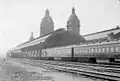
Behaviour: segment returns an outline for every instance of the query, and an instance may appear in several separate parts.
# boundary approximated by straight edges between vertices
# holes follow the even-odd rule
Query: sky
[[[86,34],[93,33],[98,31],[102,31],[108,29],[114,28],[118,25],[120,25],[120,1],[118,0],[0,0],[0,56],[4,56],[7,51],[12,48],[26,41],[28,41],[31,33],[32,32],[34,33],[34,37],[38,37],[40,32],[40,24],[41,20],[45,14],[45,10],[49,8],[50,14],[54,22],[55,29],[62,28],[66,28],[67,22],[68,19],[71,14],[72,7],[74,6],[75,8],[76,15],[77,15],[80,21],[81,26],[80,30],[80,34],[84,35]]]

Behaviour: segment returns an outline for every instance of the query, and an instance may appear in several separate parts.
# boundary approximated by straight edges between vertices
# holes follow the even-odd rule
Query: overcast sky
[[[55,29],[62,28],[66,28],[66,23],[71,13],[71,10],[73,6],[75,7],[77,16],[80,20],[80,22],[82,26],[80,32],[82,35],[104,30],[114,28],[117,26],[115,25],[120,25],[120,2],[117,0],[0,0],[0,55],[4,55],[7,50],[15,46],[28,40],[30,36],[30,33],[33,32],[35,37],[38,37],[40,32],[40,22],[42,18],[45,14],[45,10],[48,8],[50,12],[50,14],[53,19],[55,25]]]

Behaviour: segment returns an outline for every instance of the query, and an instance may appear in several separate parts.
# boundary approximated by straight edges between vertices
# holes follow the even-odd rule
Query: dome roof
[[[72,13],[69,18],[67,22],[67,25],[73,24],[74,23],[79,25],[79,20],[76,14],[75,13],[75,8],[73,7],[72,9]]]
[[[76,44],[84,43],[85,41],[84,37],[80,36],[82,35],[77,34],[67,31],[64,29],[60,29],[59,31],[57,30],[44,41],[43,48],[49,48],[59,46],[71,45]]]
[[[53,24],[53,21],[50,15],[49,14],[49,10],[47,9],[45,13],[45,15],[42,19],[41,21],[41,25],[46,25],[46,23],[50,23]]]

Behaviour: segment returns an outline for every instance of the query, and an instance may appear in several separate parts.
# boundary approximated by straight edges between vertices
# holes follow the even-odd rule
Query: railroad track
[[[76,65],[76,63],[71,63],[70,65],[70,62],[62,62],[54,61],[50,61],[38,60],[40,61],[36,60],[38,61],[34,60],[27,60],[25,61],[21,60],[25,63],[30,64],[35,66],[42,67],[46,68],[53,69],[61,71],[74,73],[79,74],[85,75],[86,76],[90,76],[103,79],[108,80],[113,80],[111,81],[115,80],[120,81],[120,69],[112,68],[106,68],[101,66],[97,66],[96,64],[96,67],[90,64],[91,65],[87,64],[84,64],[84,63],[80,65],[80,63]]]
[[[120,65],[115,65],[117,66],[113,65],[109,65],[99,64],[85,63],[81,63],[71,62],[59,62],[49,61],[51,62],[47,61],[46,62],[44,61],[46,63],[56,65],[57,64],[61,66],[75,67],[79,67],[88,68],[90,69],[91,67],[91,70],[96,70],[100,71],[105,70],[103,71],[109,72],[120,73]]]

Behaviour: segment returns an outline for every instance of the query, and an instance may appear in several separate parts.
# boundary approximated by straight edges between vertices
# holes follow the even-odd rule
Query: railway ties
[[[51,62],[49,63],[47,62],[47,64],[44,65],[48,65],[48,68],[49,66],[52,66],[52,69],[53,69],[53,67],[54,67],[54,69],[56,69],[56,70],[67,71],[67,72],[72,72],[72,73],[83,74],[88,76],[97,77],[97,78],[103,78],[103,79],[107,79],[108,80],[109,79],[109,80],[120,80],[120,73],[115,73],[115,72],[114,73],[112,72],[110,73],[110,71],[106,71],[104,68],[104,67],[99,67],[99,66],[97,68],[96,67],[92,68],[93,66],[90,66],[91,68],[85,68],[85,66],[83,68],[79,67],[78,66],[76,67],[76,66],[73,66],[73,64],[68,64],[68,66],[67,66],[67,63],[64,64],[64,63],[62,64],[62,63],[58,63],[55,65],[55,63],[52,63]],[[69,65],[71,65],[70,67]],[[71,66],[73,66],[72,68]],[[109,70],[110,70],[110,67]],[[64,66],[63,65],[64,65]],[[55,67],[54,66],[55,66]],[[86,66],[87,67],[87,66]],[[94,69],[94,70],[93,69]],[[108,69],[107,69],[108,70]],[[111,69],[112,70],[112,69]],[[120,70],[119,71],[120,71]]]
[[[82,69],[87,69],[96,71],[100,72],[104,72],[115,73],[120,73],[120,68],[118,68],[106,67],[107,65],[105,67],[102,65],[99,66],[98,64],[94,64],[84,63],[80,63],[78,64],[77,62],[77,66],[75,62],[75,64],[72,62],[73,63],[67,62],[53,61],[49,61],[41,60],[39,61],[38,59],[37,64],[40,64],[44,62],[44,64],[47,64],[61,66],[70,67]]]
[[[111,81],[116,80],[120,80],[120,72],[113,72],[115,71],[115,67],[114,69],[112,68],[106,68],[105,70],[105,67],[100,67],[102,66],[98,67],[100,66],[94,67],[92,65],[88,67],[89,63],[88,65],[83,65],[81,64],[80,66],[80,64],[76,66],[75,65],[71,63],[72,64],[65,62],[54,61],[50,61],[38,60],[40,61],[36,60],[31,60],[27,61],[26,59],[28,65],[29,62],[29,64],[39,67],[43,67],[48,69],[52,69],[60,71],[72,73],[78,74],[82,75],[80,74],[87,76],[98,78],[108,80],[113,80]]]
[[[115,68],[113,67],[114,68],[110,67],[104,67],[103,65],[101,66],[100,64],[100,66],[97,64],[92,64],[86,63],[88,64],[82,63],[77,64],[77,65],[72,62],[70,65],[70,62],[65,62],[55,61],[51,61],[39,60],[41,61],[37,61],[37,63],[41,63],[44,62],[44,64],[56,65],[60,66],[71,67],[75,68],[84,69],[86,68],[87,69],[96,71],[101,72],[105,72],[116,73],[120,73],[120,68]],[[95,65],[95,66],[94,67],[94,65]]]
[[[56,65],[56,64],[60,66],[73,67],[74,67],[78,68],[76,67],[80,68],[79,67],[83,68],[87,68],[92,70],[96,70],[102,72],[107,72],[116,73],[120,73],[120,66],[113,67],[115,66],[111,65],[110,64],[110,68],[109,65],[98,64],[84,63],[78,63],[70,62],[66,62],[52,61],[44,61],[44,63],[49,64]],[[108,67],[107,68],[107,66],[108,66]],[[117,68],[116,69],[116,67],[117,67]]]

